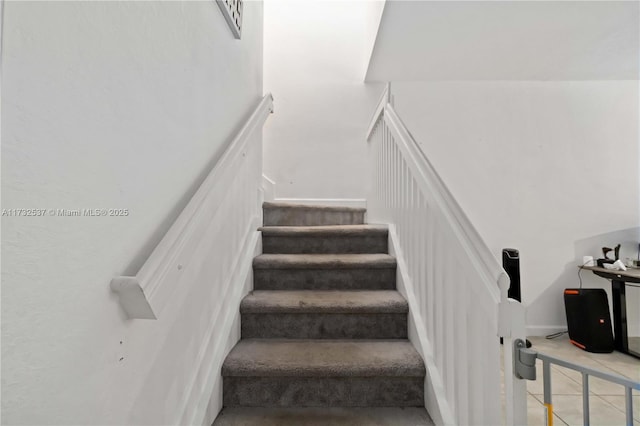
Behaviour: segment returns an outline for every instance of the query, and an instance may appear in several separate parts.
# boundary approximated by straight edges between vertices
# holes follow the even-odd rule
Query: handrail
[[[110,284],[111,290],[119,294],[122,307],[130,318],[151,319],[156,319],[164,304],[159,300],[158,293],[163,292],[163,283],[167,281],[165,277],[172,271],[182,269],[183,265],[179,263],[177,258],[185,246],[185,242],[197,234],[197,221],[203,215],[202,206],[209,195],[212,191],[219,176],[229,168],[228,164],[239,155],[255,131],[262,126],[267,117],[273,110],[273,98],[271,94],[267,94],[262,99],[243,126],[225,150],[222,155],[186,206],[144,263],[135,276],[121,276],[113,278]]]

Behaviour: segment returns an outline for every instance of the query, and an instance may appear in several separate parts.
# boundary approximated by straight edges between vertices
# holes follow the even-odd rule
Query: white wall
[[[382,18],[386,4],[386,0],[368,0],[365,2],[366,6],[364,48],[366,61],[363,63],[364,67],[362,73],[365,78],[369,67],[370,59],[373,53],[380,28]]]
[[[367,81],[478,80],[620,80],[637,78],[640,64],[640,3],[636,1],[578,1],[501,1],[485,0],[463,1],[409,1],[395,0],[386,3],[378,36],[367,74]]]
[[[109,292],[109,281],[116,275],[134,275],[262,96],[262,3],[245,1],[243,39],[235,41],[215,2],[8,2],[4,5],[2,127],[2,208],[74,209],[91,208],[128,208],[128,217],[2,217],[2,424],[176,424],[186,384],[195,367],[191,362],[203,343],[200,335],[181,346],[190,329],[176,326],[187,311],[196,320],[215,301],[188,298],[157,321],[126,320],[115,296]]]
[[[322,1],[305,1],[303,6],[297,1],[266,0],[265,5],[265,33],[264,54],[265,90],[274,93],[276,113],[266,125],[264,136],[264,173],[276,182],[275,192],[277,198],[365,199],[365,180],[367,175],[365,135],[370,118],[382,89],[381,84],[364,84],[363,80],[372,42],[372,31],[380,17],[380,2]]]
[[[599,247],[624,243],[622,257],[635,257],[640,234],[639,131],[639,114],[638,81],[528,82],[400,82],[391,84],[397,111],[492,250],[500,258],[501,248],[514,247],[520,249],[523,301],[528,307],[528,324],[532,333],[543,334],[566,323],[562,295],[563,288],[578,286],[577,266],[583,255],[599,256]],[[608,287],[609,283],[583,271],[582,276],[588,286]]]

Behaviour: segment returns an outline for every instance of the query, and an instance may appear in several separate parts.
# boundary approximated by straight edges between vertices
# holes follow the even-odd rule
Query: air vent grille
[[[226,20],[233,34],[236,39],[241,39],[243,4],[243,0],[215,0],[220,8],[222,13]]]

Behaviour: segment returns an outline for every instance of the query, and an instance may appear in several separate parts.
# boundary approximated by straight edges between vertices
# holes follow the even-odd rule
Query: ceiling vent
[[[242,22],[243,0],[216,0],[216,2],[220,8],[222,13],[226,20],[233,34],[236,39],[241,39]]]

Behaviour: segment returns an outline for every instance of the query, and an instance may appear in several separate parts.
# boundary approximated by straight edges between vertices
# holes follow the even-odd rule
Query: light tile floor
[[[588,366],[602,371],[615,373],[640,382],[640,359],[615,351],[609,354],[595,354],[584,351],[571,344],[566,334],[561,337],[549,340],[542,337],[529,337],[534,349],[572,362]],[[552,365],[551,373],[552,391],[552,401],[554,409],[554,425],[583,425],[582,402],[582,381],[581,374],[575,371]],[[591,425],[625,425],[624,387],[595,378],[590,377],[590,417]],[[543,399],[542,370],[542,362],[538,359],[537,380],[527,382],[528,414],[529,425],[545,425]],[[640,392],[633,390],[634,425],[640,425]]]

